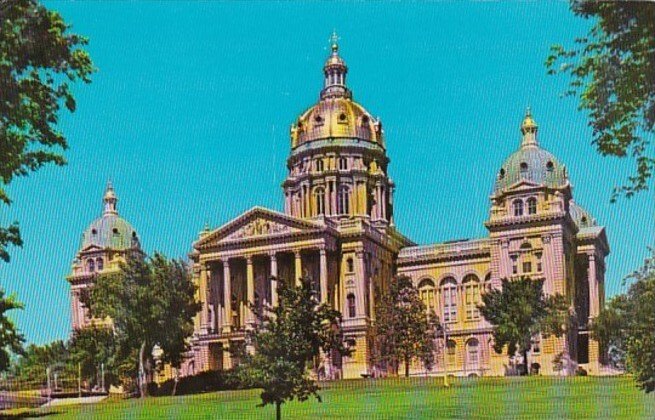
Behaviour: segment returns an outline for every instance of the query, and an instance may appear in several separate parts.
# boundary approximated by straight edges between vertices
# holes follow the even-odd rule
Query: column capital
[[[253,263],[253,255],[248,254],[248,255],[245,256],[246,262],[248,265],[252,265]]]
[[[325,255],[327,251],[326,252],[326,248],[325,245],[323,245],[318,248],[320,255]]]
[[[596,256],[594,252],[591,252],[587,254],[588,258],[589,261],[591,262],[595,261],[596,257]]]
[[[272,260],[276,260],[277,258],[277,253],[276,251],[272,251],[268,253],[268,255],[271,259]]]

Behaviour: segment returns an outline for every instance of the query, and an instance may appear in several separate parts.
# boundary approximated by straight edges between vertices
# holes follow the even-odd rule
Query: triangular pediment
[[[521,179],[507,188],[508,191],[515,191],[525,189],[531,189],[536,187],[540,187],[542,185],[535,182],[524,179]]]
[[[255,207],[232,220],[217,229],[210,232],[201,237],[194,245],[195,249],[217,246],[222,244],[261,238],[280,236],[303,232],[319,232],[323,230],[325,226],[321,223],[308,221],[296,218],[271,210],[259,207]]]
[[[79,253],[87,253],[97,251],[101,251],[104,249],[99,246],[94,244],[91,244],[79,250]]]

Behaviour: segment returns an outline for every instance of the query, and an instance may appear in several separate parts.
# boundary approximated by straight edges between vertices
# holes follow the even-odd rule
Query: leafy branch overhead
[[[59,13],[47,9],[36,0],[5,0],[0,2],[0,200],[7,205],[12,202],[5,188],[16,177],[25,176],[47,164],[64,165],[65,161],[62,152],[69,146],[65,137],[57,128],[61,106],[71,112],[75,111],[76,103],[71,87],[72,83],[79,81],[89,83],[94,68],[88,54],[82,47],[87,44],[87,39],[69,32],[70,27]],[[7,227],[0,227],[0,258],[9,261],[7,245],[22,246],[17,222]]]
[[[653,142],[655,116],[655,2],[571,0],[571,9],[575,15],[595,21],[586,36],[575,40],[575,47],[567,49],[561,45],[551,46],[551,53],[545,62],[550,74],[566,74],[571,77],[570,88],[565,95],[580,97],[579,108],[589,114],[589,124],[593,131],[593,143],[602,156],[631,157],[636,160],[636,169],[623,186],[615,188],[612,201],[621,195],[629,197],[640,191],[647,190],[655,168],[655,156]]]

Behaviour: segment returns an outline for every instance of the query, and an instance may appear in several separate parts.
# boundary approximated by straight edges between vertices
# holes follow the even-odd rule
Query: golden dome
[[[292,127],[292,148],[314,140],[337,138],[350,138],[373,142],[384,148],[383,132],[381,122],[370,115],[361,105],[346,97],[330,97],[321,100],[315,105],[303,113]]]
[[[384,149],[383,132],[381,122],[373,117],[359,104],[352,100],[352,94],[346,85],[346,76],[348,69],[344,61],[339,54],[336,32],[332,37],[331,53],[327,60],[323,69],[324,75],[324,86],[321,92],[319,102],[304,112],[291,127],[292,148],[315,140],[344,139],[362,140],[374,143]]]

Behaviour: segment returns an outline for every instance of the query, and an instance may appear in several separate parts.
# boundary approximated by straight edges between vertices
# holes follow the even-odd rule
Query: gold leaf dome
[[[302,144],[316,140],[326,139],[349,138],[373,142],[384,148],[383,133],[380,120],[376,119],[359,104],[351,99],[343,97],[332,97],[323,99],[302,114],[292,128],[292,134],[294,130],[296,136],[292,135],[292,147],[294,148]]]
[[[384,148],[383,132],[380,120],[375,118],[358,103],[352,100],[352,94],[346,85],[346,77],[348,69],[344,60],[340,57],[336,34],[332,38],[331,53],[324,66],[324,86],[321,92],[319,102],[300,115],[298,119],[291,127],[292,148],[317,140],[344,139],[361,140],[373,143]]]

